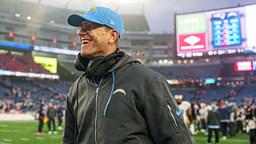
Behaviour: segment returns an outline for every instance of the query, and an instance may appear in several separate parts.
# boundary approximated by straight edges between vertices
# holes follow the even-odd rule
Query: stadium
[[[219,2],[198,0],[187,1],[183,0],[176,1],[162,0],[155,1],[151,0],[41,0],[0,0],[1,7],[0,12],[0,135],[0,144],[53,144],[62,142],[66,102],[69,91],[74,81],[78,79],[82,72],[75,69],[74,64],[80,49],[80,40],[77,34],[78,29],[68,25],[67,18],[72,13],[83,13],[92,7],[100,5],[110,7],[120,13],[124,23],[124,36],[118,41],[119,48],[138,60],[144,65],[164,76],[172,93],[173,97],[177,100],[177,104],[185,107],[185,113],[188,121],[187,125],[197,144],[206,144],[208,135],[207,121],[208,113],[217,106],[221,116],[219,136],[220,144],[249,144],[252,136],[256,137],[256,39],[255,21],[256,7],[256,0],[224,0]],[[52,110],[56,112],[54,119],[53,132],[48,124],[50,118],[46,117]]]

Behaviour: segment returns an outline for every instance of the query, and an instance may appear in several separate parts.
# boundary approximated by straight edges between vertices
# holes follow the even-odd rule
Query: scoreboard
[[[255,30],[256,22],[255,16],[256,12],[256,5],[249,5],[240,7],[225,9],[203,12],[184,14],[178,14],[175,16],[176,20],[176,48],[177,56],[183,58],[197,57],[204,56],[211,56],[228,54],[247,53],[256,53],[256,28]]]
[[[256,70],[255,66],[256,62],[252,60],[246,60],[242,61],[238,61],[234,63],[234,71],[237,72],[251,72]]]
[[[242,42],[241,33],[240,15],[238,12],[234,11],[235,12],[229,12],[217,13],[213,14],[211,19],[212,27],[213,46],[216,47],[233,46],[237,45],[241,45]]]

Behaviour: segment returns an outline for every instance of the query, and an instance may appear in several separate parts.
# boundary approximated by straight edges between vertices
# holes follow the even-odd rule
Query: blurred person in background
[[[197,104],[196,103],[192,103],[191,106],[191,121],[190,130],[194,136],[196,134],[199,132],[199,128],[198,126],[199,124],[198,117],[199,113],[198,115],[199,109],[199,108]]]
[[[0,113],[2,113],[2,108],[3,110],[4,105],[3,101],[0,101]]]
[[[208,113],[207,109],[207,105],[204,103],[200,103],[199,115],[200,119],[200,123],[201,127],[200,125],[200,130],[202,133],[206,133],[206,121]]]
[[[38,124],[38,128],[37,135],[43,135],[43,129],[45,116],[44,109],[44,104],[42,101],[39,105],[39,109],[37,115]]]
[[[237,125],[236,129],[236,133],[239,134],[241,130],[241,133],[244,133],[244,125],[245,115],[245,111],[243,107],[244,106],[238,106],[238,108],[236,110],[237,124],[235,125]]]
[[[64,117],[63,112],[63,107],[60,103],[60,105],[58,105],[57,110],[57,115],[58,125],[58,129],[61,130],[62,129],[63,115]]]
[[[181,110],[182,110],[183,119],[187,127],[189,128],[191,123],[190,118],[190,117],[192,114],[191,104],[187,101],[184,101],[183,99],[183,95],[179,94],[181,95],[175,95],[175,98],[176,102],[178,105],[180,109]]]
[[[224,102],[225,101],[220,101],[218,104],[218,111],[220,112],[221,118],[221,125],[222,139],[226,140],[227,138],[228,129],[228,125],[230,121],[230,112],[228,108]]]
[[[195,120],[194,121],[195,129],[195,134],[199,133],[200,131],[200,116],[199,112],[200,108],[198,103],[195,103],[194,105],[194,109],[192,109],[192,116],[194,112],[195,116]]]
[[[137,60],[126,54],[118,48],[118,39],[122,36],[124,27],[121,16],[111,9],[104,7],[92,7],[89,11],[83,14],[73,14],[68,17],[68,24],[79,28],[78,34],[81,42],[81,48],[76,60],[75,67],[79,70],[84,72],[74,83],[71,88],[67,100],[65,118],[65,124],[63,144],[121,144],[191,144],[195,143],[190,133],[183,122],[181,113],[169,89],[169,85],[164,77],[144,66]]]
[[[232,138],[233,137],[236,135],[237,123],[237,118],[236,111],[237,107],[236,106],[232,106],[231,109],[230,117],[229,130],[229,134]]]
[[[208,133],[208,144],[211,144],[211,140],[213,132],[214,132],[215,138],[215,144],[219,144],[219,135],[220,123],[221,117],[220,119],[220,114],[217,110],[217,106],[214,104],[212,104],[211,107],[211,109],[208,113],[207,119]]]
[[[246,132],[249,133],[250,144],[256,144],[256,105],[254,104],[253,104],[249,106],[247,115],[246,116],[246,124],[247,124],[246,128]]]
[[[53,134],[51,133],[57,134],[56,127],[55,118],[56,120],[56,109],[52,103],[50,102],[48,105],[47,113],[48,123],[47,121],[48,127],[48,134]]]

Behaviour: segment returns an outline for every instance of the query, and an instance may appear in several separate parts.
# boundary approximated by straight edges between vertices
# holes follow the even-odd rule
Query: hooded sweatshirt
[[[168,87],[167,81],[159,74],[142,65],[136,60],[125,54],[109,73],[109,74],[102,78],[98,84],[89,79],[85,74],[81,75],[74,83],[71,87],[67,98],[65,120],[65,126],[63,144],[195,144],[194,140],[185,125],[182,118],[182,113],[179,109]]]

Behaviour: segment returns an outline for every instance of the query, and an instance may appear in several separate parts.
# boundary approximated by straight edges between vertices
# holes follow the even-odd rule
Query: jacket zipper
[[[97,125],[98,111],[98,104],[97,106],[98,102],[99,88],[99,86],[97,86],[96,90],[96,94],[95,107],[95,112],[96,110],[95,115],[95,132],[94,130],[95,138],[95,144],[97,144]]]
[[[172,110],[169,104],[167,104],[167,107],[172,118],[174,122],[176,127],[178,127],[177,122],[172,112]]]

